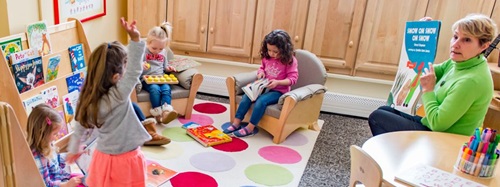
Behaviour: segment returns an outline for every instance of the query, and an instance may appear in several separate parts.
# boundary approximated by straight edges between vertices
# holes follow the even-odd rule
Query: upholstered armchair
[[[299,128],[304,127],[314,130],[319,130],[317,122],[325,93],[327,89],[324,85],[326,81],[327,76],[325,68],[322,63],[315,55],[308,51],[304,50],[296,50],[295,54],[298,61],[298,67],[299,77],[296,84],[292,86],[291,91],[286,93],[281,96],[278,103],[267,107],[264,115],[258,125],[262,129],[273,135],[273,142],[277,144],[282,142],[293,132]],[[251,72],[242,73],[226,78],[226,84],[228,89],[230,106],[230,117],[231,123],[234,119],[235,115],[239,103],[242,97],[243,93],[241,88],[257,79],[257,74],[255,70]],[[242,121],[247,121],[251,117],[252,107]]]
[[[177,112],[180,116],[184,116],[185,119],[190,119],[195,98],[198,90],[203,80],[203,75],[199,73],[196,69],[192,68],[180,72],[176,72],[172,73],[178,78],[179,84],[171,84],[172,105]],[[151,106],[148,92],[144,90],[137,90],[132,93],[132,101],[137,102],[145,116],[151,116],[150,112]],[[166,55],[167,59],[171,59],[175,56],[169,48]]]

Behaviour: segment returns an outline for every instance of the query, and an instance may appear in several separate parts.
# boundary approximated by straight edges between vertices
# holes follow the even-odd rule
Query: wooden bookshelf
[[[495,129],[500,130],[500,99],[496,99],[500,97],[500,68],[497,63],[488,63],[490,70],[492,74],[494,85],[494,96],[491,102],[487,113],[485,117],[485,120],[483,126],[485,127],[489,127]]]

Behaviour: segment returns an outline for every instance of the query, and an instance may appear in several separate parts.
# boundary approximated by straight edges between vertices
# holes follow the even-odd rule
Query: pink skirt
[[[142,187],[146,186],[146,164],[144,156],[139,148],[138,148],[129,152],[117,155],[111,155],[103,153],[96,149],[93,153],[86,182],[88,186],[95,187],[127,186],[134,187]]]

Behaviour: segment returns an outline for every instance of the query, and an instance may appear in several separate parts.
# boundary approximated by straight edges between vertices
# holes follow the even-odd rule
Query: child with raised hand
[[[40,104],[33,109],[28,118],[27,127],[27,140],[39,171],[47,187],[59,186],[64,187],[71,187],[82,186],[81,181],[82,175],[70,174],[64,168],[66,167],[64,155],[56,153],[55,149],[51,143],[56,140],[56,136],[61,128],[63,122],[62,118],[56,110],[45,104]]]
[[[285,93],[291,91],[291,86],[297,82],[298,77],[297,60],[294,56],[293,47],[290,36],[284,30],[274,30],[267,35],[266,35],[262,43],[260,54],[262,61],[261,65],[257,72],[256,79],[267,78],[269,81],[267,88],[271,90],[261,95],[256,99],[249,123],[245,128],[240,125],[241,121],[245,116],[252,104],[252,102],[247,95],[244,94],[236,112],[234,120],[223,132],[227,134],[230,133],[237,137],[242,137],[254,135],[254,129],[258,124],[265,112],[267,106],[276,104],[281,96]]]
[[[144,142],[149,141],[151,137],[141,124],[136,116],[130,99],[130,95],[142,71],[141,64],[144,53],[145,43],[140,40],[140,34],[134,21],[129,24],[121,17],[121,25],[127,32],[131,39],[128,46],[128,50],[118,42],[104,43],[98,46],[91,54],[88,63],[87,76],[83,85],[76,112],[74,130],[69,146],[68,162],[74,162],[79,156],[80,139],[86,129],[93,128],[98,131],[97,146],[93,154],[85,184],[92,186],[145,186],[146,176],[145,159],[140,149]]]
[[[172,30],[170,23],[165,22],[160,26],[156,26],[149,30],[147,37],[147,46],[144,58],[142,75],[164,75],[165,72],[174,72],[175,68],[169,65],[166,56],[166,51],[165,49],[168,45],[168,41],[171,36]],[[168,124],[168,123],[176,118],[178,114],[173,108],[171,104],[172,97],[171,96],[171,87],[167,84],[148,84],[142,79],[142,88],[149,92],[151,105],[150,113],[155,117],[158,123]]]

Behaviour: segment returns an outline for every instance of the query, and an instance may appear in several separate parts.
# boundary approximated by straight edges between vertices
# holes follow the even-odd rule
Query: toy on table
[[[143,76],[143,80],[148,84],[177,84],[179,83],[177,78],[176,78],[174,74],[166,74],[162,75],[145,75]]]

